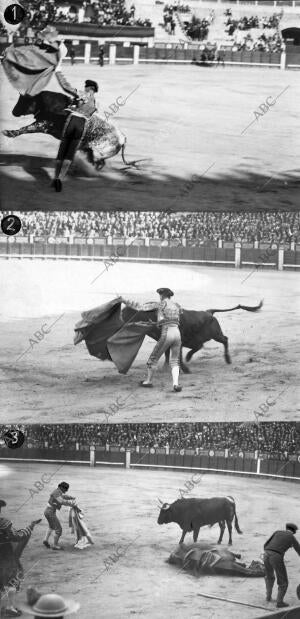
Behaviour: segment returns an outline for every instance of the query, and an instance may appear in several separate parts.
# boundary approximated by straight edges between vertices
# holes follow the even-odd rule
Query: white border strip
[[[224,474],[225,473],[235,474],[242,475],[252,475],[258,478],[263,477],[270,477],[277,478],[300,481],[300,477],[293,477],[274,474],[252,472],[231,470],[208,468],[177,466],[166,465],[144,464],[138,464],[131,463],[129,468],[136,467],[145,467],[178,469],[194,470],[203,471],[211,471]]]
[[[227,473],[231,474],[256,476],[257,478],[266,477],[295,481],[300,481],[300,477],[293,477],[273,474],[241,471],[209,468],[163,465],[131,463],[130,468],[138,467],[145,468],[155,468],[179,470],[191,470],[213,472],[222,474]],[[72,460],[56,460],[32,458],[25,459],[19,458],[5,458],[0,457],[0,461],[13,462],[40,462],[66,464],[85,464],[90,465],[90,461]],[[99,461],[95,460],[95,467],[99,464],[107,466],[113,465],[116,466],[125,467],[125,463],[117,462]]]
[[[24,255],[20,254],[0,254],[0,258],[4,258],[6,259],[13,258],[13,259],[17,258],[21,259],[25,258],[32,259],[36,258],[39,259],[46,259],[79,260],[101,261],[110,260],[112,256],[76,256],[58,255],[36,254],[29,255],[29,254]],[[223,260],[213,261],[208,259],[204,260],[183,259],[171,258],[154,258],[132,257],[120,258],[115,262],[123,261],[126,262],[135,261],[139,261],[148,263],[151,262],[162,262],[195,263],[203,263],[224,264],[230,264],[235,265],[235,261],[229,261]],[[256,264],[254,263],[248,263],[251,264]]]

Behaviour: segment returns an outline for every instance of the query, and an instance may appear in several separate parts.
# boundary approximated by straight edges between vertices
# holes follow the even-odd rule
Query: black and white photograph
[[[300,7],[297,1],[196,0],[168,4],[158,0],[115,0],[84,1],[24,0],[24,17],[17,25],[3,21],[0,44],[2,89],[0,119],[2,209],[74,209],[131,209],[213,210],[299,208],[299,164],[300,148],[298,139],[300,79]]]
[[[300,0],[175,0],[0,0],[0,532],[0,617],[117,619],[173,617],[177,619],[300,619],[300,458],[299,353],[300,183],[299,178]]]
[[[17,235],[0,237],[3,299],[0,328],[2,345],[0,355],[3,378],[0,389],[2,404],[1,421],[48,422],[168,421],[272,419],[299,420],[297,377],[299,366],[299,277],[300,253],[299,212],[218,213],[196,212],[169,214],[158,212],[112,212],[19,212],[23,228]]]
[[[0,557],[1,566],[10,565],[9,576],[2,585],[2,608],[5,616],[21,616],[6,611],[17,609],[26,617],[32,615],[45,617],[58,617],[48,609],[64,608],[83,619],[102,616],[112,618],[173,616],[177,618],[206,617],[220,619],[225,616],[235,619],[271,617],[297,619],[300,609],[299,564],[300,558],[299,509],[300,453],[300,425],[292,422],[218,423],[172,423],[170,424],[52,424],[0,427],[0,463],[1,489],[0,534],[6,552]],[[20,434],[23,438],[23,445],[13,450]]]

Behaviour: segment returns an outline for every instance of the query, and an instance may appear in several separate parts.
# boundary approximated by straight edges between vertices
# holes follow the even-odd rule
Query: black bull
[[[179,543],[182,544],[187,532],[193,532],[193,541],[197,542],[199,532],[201,527],[207,525],[211,526],[219,522],[220,532],[218,543],[219,545],[222,541],[225,529],[225,521],[227,525],[229,536],[229,545],[232,545],[232,524],[233,518],[236,531],[240,534],[243,534],[239,527],[238,519],[236,513],[235,500],[231,497],[223,497],[221,498],[215,497],[209,499],[187,498],[179,499],[171,504],[163,503],[160,500],[161,506],[159,516],[157,521],[160,525],[174,522],[178,524],[182,530],[182,535]]]
[[[9,137],[17,137],[25,134],[42,133],[51,135],[57,139],[61,140],[66,120],[70,112],[65,109],[73,101],[70,97],[64,94],[50,91],[43,91],[33,97],[26,95],[20,95],[19,99],[12,112],[14,116],[18,117],[26,115],[34,115],[35,121],[31,124],[16,130],[6,130],[2,133]],[[125,165],[134,166],[137,162],[133,161],[129,162],[125,160],[125,154],[126,138],[116,127],[106,121],[96,113],[88,120],[87,130],[80,146],[80,150],[86,154],[88,161],[94,165],[97,170],[101,169],[105,163],[105,160],[116,155],[121,150],[122,159]]]
[[[241,309],[248,311],[255,312],[262,308],[262,301],[256,306],[252,307],[240,305],[229,309],[219,310],[221,309],[212,309],[205,311],[187,310],[183,309],[181,314],[179,327],[182,341],[182,346],[190,349],[186,356],[186,361],[189,362],[194,354],[202,348],[204,343],[212,339],[224,345],[224,354],[227,364],[231,363],[228,346],[228,337],[224,335],[218,320],[214,317],[214,313],[219,312],[226,312]],[[122,311],[122,316],[125,322],[134,322],[150,320],[156,322],[157,318],[157,314],[156,310],[148,312],[142,311],[137,312],[133,309],[127,307]],[[148,335],[155,340],[158,341],[160,337],[160,329],[155,325],[149,329]],[[183,363],[181,351],[180,360],[181,369],[185,373],[189,373],[189,368]],[[166,351],[166,362],[169,362],[170,351]]]

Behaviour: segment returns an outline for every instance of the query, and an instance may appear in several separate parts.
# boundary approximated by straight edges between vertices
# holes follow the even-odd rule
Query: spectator
[[[104,65],[104,48],[102,44],[100,47],[99,45],[98,58],[98,63],[102,68]]]
[[[33,447],[45,447],[51,450],[57,448],[63,449],[69,447],[74,449],[77,442],[81,448],[92,444],[103,446],[109,445],[121,448],[134,448],[138,445],[142,447],[166,448],[167,443],[172,450],[191,449],[200,453],[204,450],[223,450],[227,449],[233,454],[241,451],[253,453],[257,451],[267,457],[274,457],[285,460],[288,455],[300,454],[300,422],[274,422],[256,423],[246,423],[175,423],[107,424],[73,424],[27,425],[22,429],[26,437],[25,445]],[[11,429],[8,424],[4,429]]]
[[[75,49],[73,45],[72,44],[69,48],[69,54],[71,61],[71,65],[74,65],[75,59],[76,54]]]
[[[300,243],[300,213],[288,211],[228,212],[220,212],[206,211],[170,214],[163,212],[136,212],[132,211],[100,212],[92,212],[88,213],[80,211],[58,212],[15,212],[22,220],[22,235],[28,235],[52,237],[67,237],[71,235],[87,238],[103,237],[126,238],[145,238],[163,240],[168,242],[184,240],[185,244],[191,246],[199,246],[212,242],[216,243],[221,240],[227,242],[292,243]]]

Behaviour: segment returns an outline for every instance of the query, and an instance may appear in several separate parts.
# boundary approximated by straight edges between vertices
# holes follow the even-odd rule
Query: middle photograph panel
[[[2,341],[1,362],[6,378],[1,387],[3,424],[9,416],[11,422],[72,422],[177,421],[197,419],[251,421],[266,418],[273,420],[295,418],[296,396],[290,386],[295,378],[297,362],[292,336],[296,320],[296,268],[299,255],[296,242],[297,213],[247,213],[79,212],[18,213],[22,226],[20,233],[12,237],[0,236],[2,262],[6,282],[0,328]],[[288,331],[281,321],[287,304],[290,310]]]

